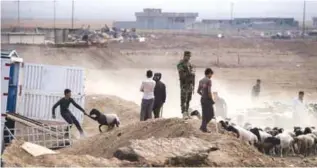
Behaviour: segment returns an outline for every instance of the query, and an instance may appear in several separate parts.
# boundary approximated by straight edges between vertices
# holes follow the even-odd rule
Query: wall
[[[138,28],[137,26],[137,22],[135,21],[115,21],[114,23],[113,21],[113,26],[119,28],[131,29],[132,28]]]
[[[44,34],[37,34],[31,33],[33,34],[19,33],[2,33],[1,36],[4,39],[1,39],[1,43],[4,44],[44,44],[45,36]]]
[[[316,28],[317,28],[317,18],[314,18],[313,21],[313,27]]]
[[[48,120],[52,120],[52,106],[60,99],[64,96],[63,93],[64,89],[67,88],[71,89],[73,98],[80,106],[84,108],[84,70],[80,68],[73,67],[57,66],[37,64],[25,64],[23,71],[22,98],[18,108],[21,115],[35,119]],[[82,112],[77,109],[72,105],[70,105],[70,110],[78,120],[79,122],[83,122],[83,116]],[[64,121],[60,115],[59,106],[56,110],[57,121]]]

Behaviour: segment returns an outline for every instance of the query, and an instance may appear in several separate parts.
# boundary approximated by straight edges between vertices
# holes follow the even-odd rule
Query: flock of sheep
[[[317,154],[317,129],[314,127],[307,127],[303,129],[300,127],[296,127],[292,130],[285,130],[282,128],[275,127],[275,128],[266,127],[265,129],[254,127],[253,128],[251,124],[247,123],[242,127],[230,122],[231,121],[221,119],[220,121],[218,118],[218,122],[224,130],[234,133],[236,137],[249,144],[257,148],[261,152],[270,155],[279,155],[283,158],[283,155],[291,155],[300,154],[304,156],[309,156],[313,154]]]

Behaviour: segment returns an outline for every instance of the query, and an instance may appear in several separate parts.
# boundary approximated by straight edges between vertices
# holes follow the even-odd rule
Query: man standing
[[[294,98],[293,103],[293,122],[294,122],[293,124],[297,123],[298,124],[305,124],[308,122],[303,118],[307,116],[305,115],[307,115],[305,106],[304,101],[304,93],[305,92],[301,91],[298,93],[298,97]]]
[[[260,83],[261,85],[261,81],[262,80],[258,79],[257,78],[256,83],[253,87],[252,90],[252,100],[256,100],[259,96],[261,89]]]
[[[206,132],[211,132],[207,130],[207,126],[208,124],[214,116],[214,112],[213,105],[214,103],[211,90],[212,82],[211,83],[211,78],[213,74],[213,71],[209,68],[208,67],[205,71],[205,77],[199,81],[199,86],[197,92],[197,93],[201,95],[201,99],[202,115],[202,123],[200,129],[201,131]]]
[[[78,121],[72,113],[70,112],[69,107],[70,103],[72,103],[75,107],[81,111],[86,115],[85,110],[76,103],[71,97],[71,90],[69,89],[65,89],[64,92],[65,97],[60,99],[52,108],[52,116],[54,120],[56,117],[55,112],[55,108],[56,110],[57,106],[60,106],[60,109],[61,115],[66,122],[72,126],[70,126],[71,128],[74,123],[80,134],[83,138],[84,134],[84,133]],[[67,134],[69,133],[69,129],[67,132],[68,132]]]
[[[150,70],[149,69],[146,73],[146,75],[147,79],[142,82],[141,86],[140,91],[143,92],[143,96],[142,100],[141,107],[140,121],[145,121],[152,118],[152,113],[154,101],[154,92],[155,82],[156,81],[152,80],[153,72]]]
[[[191,52],[185,50],[183,59],[178,63],[177,67],[179,75],[180,84],[181,100],[181,111],[183,115],[183,118],[188,118],[189,116],[188,112],[189,106],[192,96],[195,83],[195,74],[194,69],[191,63],[190,62]]]
[[[155,73],[153,79],[156,82],[154,90],[154,98],[155,96],[154,102],[153,111],[155,118],[159,118],[161,114],[162,117],[161,111],[162,107],[166,100],[166,87],[164,83],[160,81],[162,76],[161,73]]]
[[[227,105],[224,99],[218,95],[218,92],[213,92],[215,104],[215,109],[216,107],[215,112],[216,116],[220,116],[224,118],[227,118]]]

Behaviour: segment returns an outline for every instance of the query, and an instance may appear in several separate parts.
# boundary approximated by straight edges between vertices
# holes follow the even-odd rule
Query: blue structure
[[[6,108],[1,109],[2,113],[2,114],[6,112],[9,113],[16,113],[17,102],[18,94],[19,76],[20,66],[23,61],[23,59],[19,57],[16,51],[14,50],[6,50],[8,51],[1,50],[1,61],[6,59],[10,63],[9,76],[9,80],[8,91],[7,96],[3,96],[2,98],[7,98],[6,107]],[[12,129],[15,128],[15,121],[7,118],[5,120],[5,124],[4,124],[8,129]],[[4,130],[2,138],[3,136],[7,137],[3,139],[3,143],[8,143],[12,140],[9,138],[10,132],[7,130]],[[0,82],[6,82],[3,78]],[[14,130],[12,130],[11,132],[14,136]]]
[[[16,111],[17,99],[18,93],[19,75],[20,67],[20,63],[23,61],[12,61],[10,67],[10,74],[8,95],[7,99],[7,104],[6,111],[9,112],[15,113]],[[15,50],[5,51],[2,50],[1,53],[1,59],[9,59],[20,58]]]

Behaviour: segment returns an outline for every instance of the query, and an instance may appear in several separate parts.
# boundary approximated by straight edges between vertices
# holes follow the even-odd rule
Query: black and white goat
[[[96,109],[92,109],[90,112],[89,117],[94,120],[98,122],[99,124],[99,129],[100,133],[102,132],[101,127],[104,125],[108,126],[108,131],[112,129],[116,126],[117,127],[119,127],[120,123],[119,117],[115,114],[104,114],[99,111]]]

